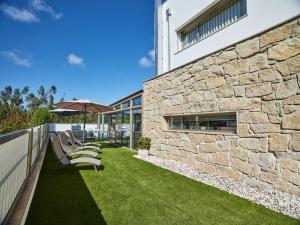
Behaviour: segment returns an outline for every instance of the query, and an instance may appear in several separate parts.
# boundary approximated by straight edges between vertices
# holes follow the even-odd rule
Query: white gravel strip
[[[172,160],[165,160],[157,158],[153,156],[144,156],[136,155],[135,157],[142,160],[146,161],[155,165],[185,176],[190,178],[218,188],[233,194],[249,200],[262,205],[275,211],[291,216],[300,220],[300,198],[290,194],[282,192],[260,185],[249,184],[244,181],[234,181],[226,177],[218,175],[205,173],[191,168],[186,165],[176,161]]]

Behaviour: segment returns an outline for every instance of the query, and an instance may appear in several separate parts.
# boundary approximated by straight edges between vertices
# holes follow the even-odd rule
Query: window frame
[[[220,12],[228,7],[228,5],[232,4],[236,1],[240,1],[238,0],[223,0],[219,2],[218,2],[214,5],[210,7],[203,12],[195,18],[183,25],[179,28],[176,30],[177,36],[177,43],[178,51],[177,53],[189,48],[194,45],[204,40],[228,27],[248,16],[248,4],[247,0],[245,0],[245,14],[241,16],[234,21],[229,23],[226,23],[223,27],[211,32],[204,37],[200,38],[194,42],[189,44],[189,45],[184,46],[183,39],[184,34],[186,34],[194,29],[201,24],[205,23],[209,20],[213,18],[220,13]],[[213,14],[212,16],[210,15]]]
[[[236,112],[218,112],[216,113],[198,113],[194,114],[174,115],[167,115],[163,117],[166,119],[167,125],[167,131],[181,132],[202,133],[207,133],[211,134],[213,133],[230,134],[237,135],[238,133],[238,113]],[[209,120],[210,121],[217,121],[212,119],[215,117],[221,117],[223,116],[235,116],[235,121],[236,125],[234,130],[228,129],[227,131],[226,129],[222,130],[217,130],[209,129],[209,125],[208,126],[208,129],[191,129],[185,128],[184,122],[184,118],[192,117],[196,117],[196,120],[199,121],[201,117],[204,118],[203,121],[208,121],[208,124],[209,124]],[[180,128],[173,128],[172,126],[172,122],[173,118],[181,118],[181,123]],[[208,119],[206,118],[211,118],[210,120]]]

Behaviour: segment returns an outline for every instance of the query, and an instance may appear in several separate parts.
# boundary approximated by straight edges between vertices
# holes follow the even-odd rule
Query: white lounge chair
[[[62,148],[59,142],[59,138],[57,137],[51,137],[52,148],[55,154],[61,165],[60,167],[56,169],[53,173],[57,172],[60,169],[68,165],[84,164],[88,164],[93,165],[94,169],[97,171],[100,166],[101,162],[102,161],[94,158],[85,157],[81,157],[74,159],[70,160],[63,152]]]
[[[91,146],[95,146],[101,148],[101,144],[90,142],[83,143],[83,141],[79,140],[76,138],[71,130],[70,130],[66,131],[66,132],[70,139],[71,144],[75,147]]]
[[[95,146],[88,146],[78,147],[74,147],[74,149],[72,149],[72,147],[68,145],[68,142],[69,138],[65,133],[61,132],[58,134],[59,140],[62,148],[65,152],[67,151],[71,151],[69,150],[73,151],[88,150],[97,150],[95,151],[100,152],[100,148]]]

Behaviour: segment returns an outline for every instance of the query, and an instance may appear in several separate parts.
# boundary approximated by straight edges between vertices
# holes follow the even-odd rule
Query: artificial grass
[[[57,166],[58,162],[53,153],[50,144],[48,148],[38,184],[26,223],[28,225],[69,225],[105,225],[161,225],[177,224],[200,225],[218,224],[227,225],[242,224],[277,225],[300,224],[299,220],[275,212],[264,207],[225,192],[218,189],[195,181],[137,159],[133,157],[134,151],[114,147],[108,144],[103,143],[103,153],[99,155],[102,161],[102,168],[97,174],[91,166],[74,166],[62,169],[56,175],[50,175]]]

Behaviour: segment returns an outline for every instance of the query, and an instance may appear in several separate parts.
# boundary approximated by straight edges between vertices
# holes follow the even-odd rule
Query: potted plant
[[[147,137],[140,137],[138,140],[138,155],[143,156],[147,156],[149,155],[149,151],[151,143],[151,139]]]

